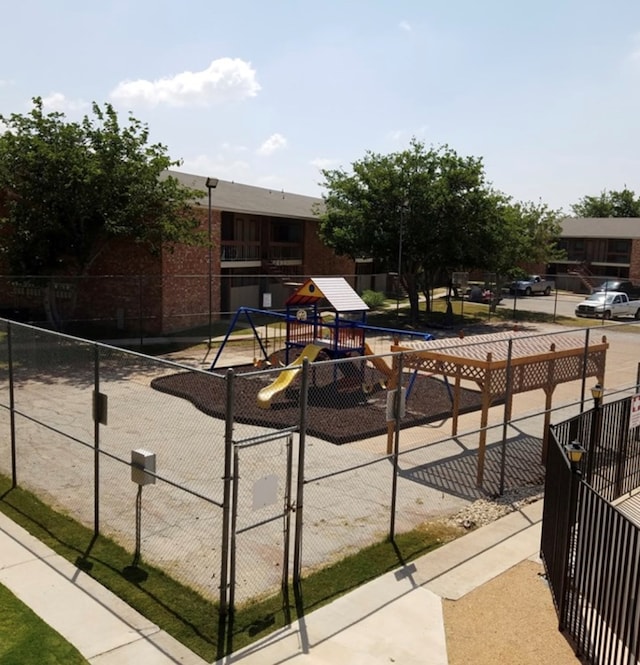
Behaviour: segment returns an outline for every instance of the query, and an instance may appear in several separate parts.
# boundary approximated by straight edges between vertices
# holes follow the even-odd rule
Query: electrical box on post
[[[156,480],[155,476],[156,468],[156,454],[142,449],[131,450],[131,480],[141,486],[151,484],[155,484]]]
[[[386,416],[386,422],[392,422],[398,419],[405,417],[406,403],[406,388],[400,388],[399,404],[396,398],[397,389],[387,391]],[[397,409],[400,412],[396,413]]]

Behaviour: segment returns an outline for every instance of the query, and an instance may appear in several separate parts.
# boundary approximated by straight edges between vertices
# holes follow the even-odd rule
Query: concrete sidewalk
[[[441,598],[457,599],[524,560],[538,557],[543,501],[538,501],[474,531],[395,571],[378,578],[246,648],[219,661],[244,665],[286,663],[322,664],[347,662],[351,665],[395,662],[410,665],[424,662],[427,654],[431,665],[446,665],[447,657]],[[94,665],[168,665],[172,664],[200,665],[205,662],[78,569],[35,539],[5,516],[0,513],[0,582],[75,646]]]

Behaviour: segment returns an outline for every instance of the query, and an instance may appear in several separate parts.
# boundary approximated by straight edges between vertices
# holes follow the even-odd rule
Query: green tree
[[[493,192],[489,201],[493,209],[491,214],[487,215],[487,225],[482,245],[481,263],[483,268],[495,274],[498,291],[508,281],[517,275],[523,273],[523,267],[529,264],[546,264],[553,260],[563,258],[563,252],[556,247],[561,231],[560,221],[562,217],[561,211],[550,209],[545,203],[515,202],[501,192]]]
[[[493,210],[488,203],[489,191],[486,185],[482,160],[474,157],[462,157],[447,146],[426,148],[424,144],[414,139],[407,150],[386,155],[368,152],[363,159],[353,163],[351,173],[341,169],[323,171],[324,183],[327,193],[324,197],[325,209],[320,215],[319,232],[325,243],[340,254],[352,257],[372,256],[389,271],[399,270],[402,282],[409,296],[412,322],[418,321],[420,289],[428,296],[430,290],[450,269],[466,265],[477,266],[487,215]]]
[[[171,160],[163,144],[150,144],[148,127],[130,115],[126,124],[121,124],[113,107],[107,103],[103,108],[94,103],[91,117],[86,116],[79,122],[69,122],[62,113],[44,113],[42,99],[34,97],[32,109],[26,114],[0,115],[0,120],[7,128],[0,137],[0,192],[5,198],[5,214],[0,220],[0,250],[12,275],[84,275],[113,237],[125,237],[144,245],[153,253],[158,253],[162,247],[172,248],[177,243],[191,244],[205,242],[197,230],[198,222],[190,205],[199,193],[181,186],[175,178],[162,176],[164,171],[180,163]]]
[[[599,218],[618,217],[640,217],[640,196],[636,196],[636,194],[625,186],[621,191],[610,191],[604,190],[599,196],[585,196],[577,203],[571,206],[573,214],[579,217],[595,217]]]

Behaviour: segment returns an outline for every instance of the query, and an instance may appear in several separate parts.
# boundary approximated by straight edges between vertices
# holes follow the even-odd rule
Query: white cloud
[[[89,104],[82,100],[76,100],[68,99],[63,93],[55,92],[42,98],[43,108],[49,112],[75,112],[85,110],[89,108]]]
[[[244,182],[250,173],[250,165],[245,161],[237,159],[228,159],[223,155],[219,154],[212,157],[207,155],[197,155],[193,157],[184,159],[182,165],[176,169],[182,172],[198,175],[217,177],[227,180],[231,180]]]
[[[408,32],[412,32],[412,27],[408,21],[404,20],[402,20],[399,24],[399,28],[404,31]]]
[[[319,169],[328,169],[337,166],[338,160],[327,158],[316,158],[311,160],[310,164],[315,167]]]
[[[221,145],[221,148],[226,151],[234,153],[245,153],[248,151],[248,147],[241,145],[234,145],[224,141]]]
[[[164,78],[153,81],[142,79],[120,82],[111,93],[111,97],[116,101],[128,103],[143,103],[153,106],[160,104],[167,104],[171,106],[199,105],[206,106],[212,104],[236,101],[255,96],[261,88],[256,78],[256,72],[249,63],[238,58],[225,57],[212,61],[208,68],[197,72],[185,71],[170,78]]]
[[[275,133],[266,140],[260,147],[257,151],[257,154],[264,156],[268,156],[272,154],[278,150],[286,147],[287,143],[287,139],[279,133]]]

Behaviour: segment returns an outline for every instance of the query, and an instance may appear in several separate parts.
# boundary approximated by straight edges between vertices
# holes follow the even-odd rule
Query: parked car
[[[623,292],[612,291],[610,292],[601,291],[592,294],[585,300],[578,304],[575,310],[575,314],[577,317],[610,319],[620,317],[633,317],[640,321],[640,300],[630,300],[628,295]]]
[[[547,296],[550,295],[554,287],[554,282],[545,279],[538,275],[529,275],[526,279],[517,280],[511,283],[510,288],[510,293],[522,294],[526,296],[530,296],[537,293],[541,293]]]
[[[490,289],[479,287],[481,286],[474,285],[468,289],[468,292],[466,298],[471,302],[490,304],[494,302],[497,304],[501,303],[502,298],[494,294],[494,292]]]
[[[592,289],[592,293],[601,292],[611,292],[613,291],[626,293],[630,299],[635,299],[640,298],[640,285],[635,285],[629,280],[608,280]]]

